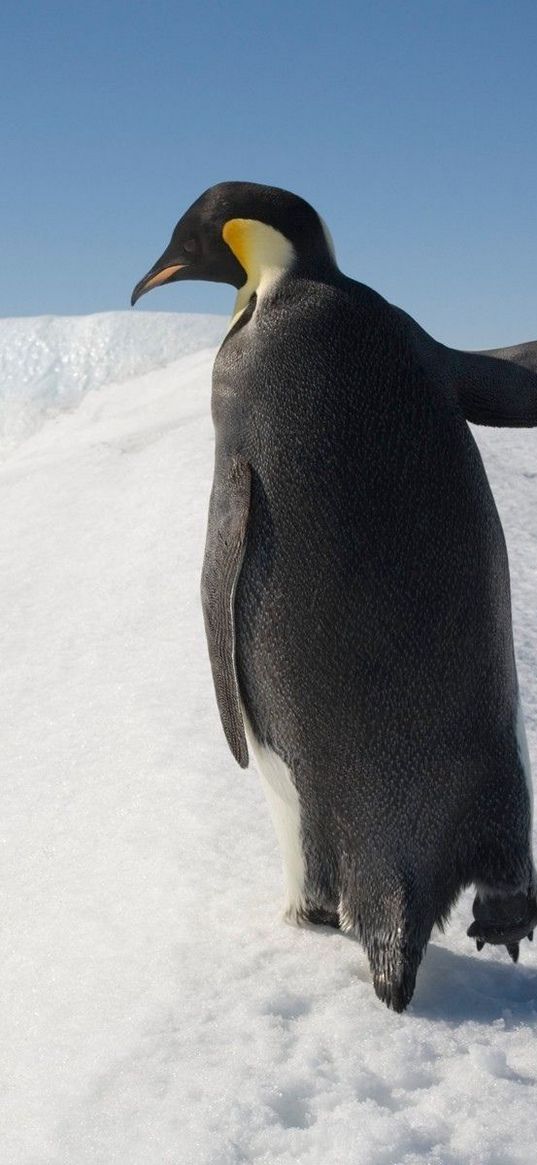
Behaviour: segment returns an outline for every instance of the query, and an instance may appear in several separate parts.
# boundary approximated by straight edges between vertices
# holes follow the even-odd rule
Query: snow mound
[[[50,416],[63,409],[75,406],[83,395],[112,381],[119,382],[167,364],[184,356],[219,344],[225,328],[225,320],[220,316],[141,312],[115,312],[76,317],[47,317],[0,319],[0,453],[5,453],[34,432]]]

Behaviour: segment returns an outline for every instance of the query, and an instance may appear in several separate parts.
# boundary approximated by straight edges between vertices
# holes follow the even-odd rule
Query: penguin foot
[[[303,916],[305,922],[315,925],[327,926],[336,929],[340,929],[340,922],[338,913],[334,912],[322,907],[312,907],[305,910]]]
[[[520,891],[513,894],[494,894],[482,898],[477,894],[473,904],[474,921],[466,932],[468,936],[475,939],[477,950],[480,951],[486,943],[493,945],[504,945],[514,963],[518,962],[520,941],[527,937],[531,941],[533,937],[533,930],[537,923],[537,901],[534,894]]]

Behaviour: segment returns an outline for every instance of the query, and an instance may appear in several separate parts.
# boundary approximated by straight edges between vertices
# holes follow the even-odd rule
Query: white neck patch
[[[222,233],[224,240],[247,273],[247,281],[238,291],[234,312],[228,330],[230,330],[241,316],[254,292],[260,297],[292,266],[295,259],[295,250],[287,238],[280,232],[268,225],[256,220],[236,218],[225,223]]]
[[[337,266],[337,261],[334,243],[331,233],[324,219],[319,215],[319,219],[325,239],[326,244],[331,257]]]

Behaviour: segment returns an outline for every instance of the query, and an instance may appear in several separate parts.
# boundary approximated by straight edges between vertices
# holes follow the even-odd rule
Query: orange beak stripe
[[[155,274],[153,277],[148,280],[143,289],[144,293],[150,289],[165,282],[174,274],[184,266],[184,264],[179,264],[175,265],[172,265]]]

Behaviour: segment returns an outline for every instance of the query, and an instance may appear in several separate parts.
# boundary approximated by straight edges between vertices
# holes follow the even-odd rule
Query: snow
[[[223,319],[217,316],[176,315],[171,313],[145,313],[115,312],[76,317],[39,317],[35,319],[0,319],[0,453],[13,447],[58,410],[76,406],[85,391],[98,388],[113,380],[118,382],[166,364],[189,353],[220,342]]]
[[[464,933],[471,919],[471,893],[463,895],[445,935],[434,934],[407,1014],[391,1014],[374,997],[365,955],[354,941],[330,930],[289,928],[280,921],[282,886],[279,856],[257,774],[238,770],[225,745],[212,692],[198,593],[212,465],[210,366],[224,320],[135,313],[128,316],[1,321],[0,354],[4,399],[5,447],[0,472],[0,549],[2,758],[0,856],[2,938],[0,1036],[0,1160],[11,1165],[355,1165],[517,1165],[534,1161],[537,1066],[537,961],[534,948],[525,942],[518,967],[490,947],[478,955]],[[517,650],[530,751],[537,762],[537,467],[535,431],[477,433],[506,530],[511,560]]]

